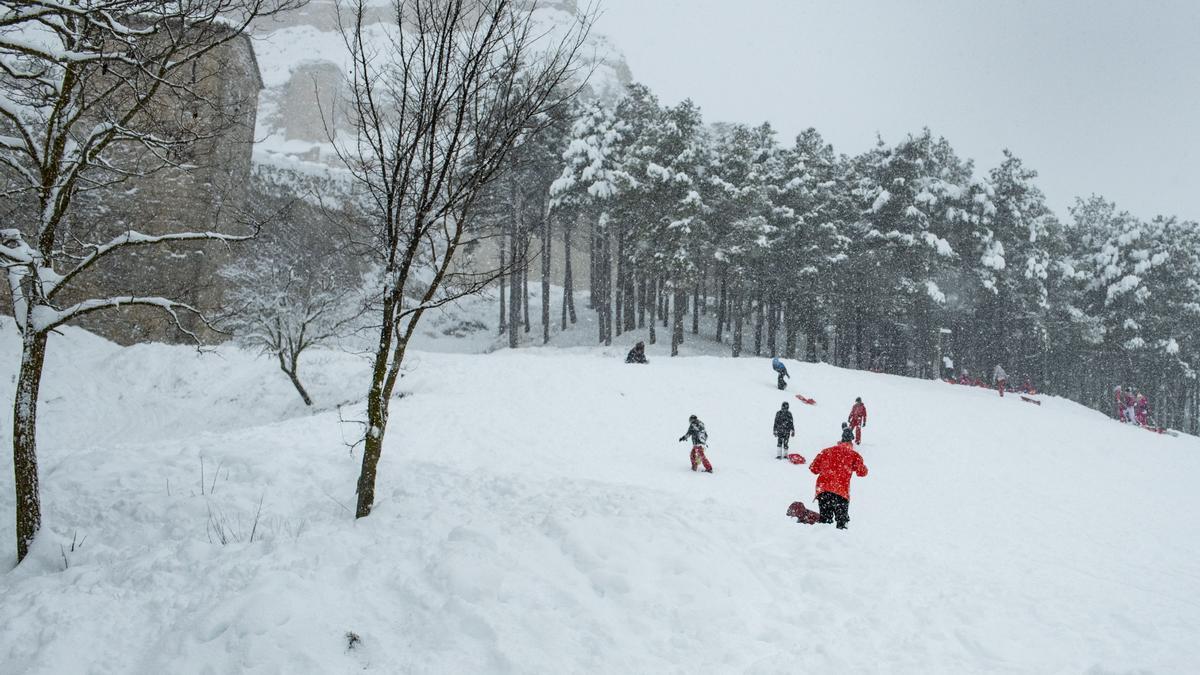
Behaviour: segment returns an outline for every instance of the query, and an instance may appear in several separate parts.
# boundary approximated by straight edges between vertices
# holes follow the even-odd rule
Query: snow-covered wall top
[[[328,163],[332,157],[322,112],[342,131],[346,128],[333,106],[343,86],[348,67],[346,49],[338,29],[337,9],[333,0],[314,0],[303,8],[253,26],[254,44],[264,83],[260,98],[256,135],[255,161]],[[584,51],[585,71],[591,72],[587,90],[590,95],[602,98],[615,98],[632,78],[623,57],[604,36],[592,34]],[[535,16],[549,35],[556,34],[555,27],[567,28],[578,17],[580,10],[575,2],[563,0],[556,2],[539,2]],[[371,0],[368,4],[376,9],[371,37],[381,43],[387,39],[386,30],[391,21],[391,0]]]

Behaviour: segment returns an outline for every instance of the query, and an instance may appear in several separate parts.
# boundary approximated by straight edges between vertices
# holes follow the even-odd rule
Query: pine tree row
[[[646,87],[633,84],[617,104],[590,103],[530,134],[491,201],[491,220],[499,226],[510,275],[507,302],[501,294],[501,323],[515,348],[518,321],[529,331],[528,270],[539,261],[542,275],[543,342],[550,341],[550,242],[556,227],[567,252],[560,326],[576,321],[569,248],[587,241],[591,306],[602,345],[627,332],[643,331],[650,342],[669,339],[673,356],[689,334],[728,343],[732,355],[775,355],[920,377],[986,372],[1001,363],[1013,378],[1107,411],[1115,385],[1134,386],[1157,402],[1156,423],[1196,430],[1200,416],[1194,361],[1200,349],[1200,227],[1168,216],[1142,221],[1099,197],[1077,201],[1064,223],[1048,209],[1034,172],[1008,151],[1000,165],[981,174],[929,129],[856,156],[840,155],[811,128],[783,146],[770,125],[705,124],[693,102],[663,107]]]

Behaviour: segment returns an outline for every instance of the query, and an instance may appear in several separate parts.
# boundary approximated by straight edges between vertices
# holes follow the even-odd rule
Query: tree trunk
[[[726,325],[727,318],[726,309],[726,294],[727,290],[725,276],[722,272],[717,289],[717,318],[715,334],[715,342],[722,343],[723,331]]]
[[[625,259],[625,238],[622,232],[618,229],[616,253],[616,281],[614,290],[615,312],[615,336],[619,337],[625,329],[623,318],[624,305],[627,301],[625,294],[624,277],[627,270],[627,263]]]
[[[523,263],[521,269],[521,282],[522,302],[523,324],[523,331],[528,335],[531,331],[531,319],[529,307],[529,299],[530,295],[529,286],[529,279],[530,269],[527,252],[525,250]]]
[[[36,439],[37,406],[45,356],[47,335],[28,328],[22,336],[22,354],[14,401],[13,442],[13,455],[15,486],[15,506],[18,564],[25,558],[33,541],[41,527],[41,516]]]
[[[649,281],[648,277],[643,276],[638,285],[638,300],[637,325],[638,329],[645,328],[646,306],[647,299],[649,295],[648,287]]]
[[[571,243],[574,227],[567,224],[564,228],[564,273],[562,330],[567,330],[568,316],[571,324],[577,323],[573,295],[573,281]]]
[[[656,344],[656,325],[658,317],[659,305],[658,299],[660,279],[656,277],[650,280],[650,286],[647,300],[650,306],[649,339],[649,344]]]
[[[518,265],[518,238],[517,210],[514,206],[510,227],[509,248],[511,268],[508,275],[509,283],[509,312],[508,317],[509,335],[508,346],[514,349],[519,346],[519,328],[521,321],[521,280],[523,261]]]
[[[699,319],[701,311],[701,307],[700,284],[698,280],[693,285],[692,321],[692,329],[691,331],[693,335],[698,335],[699,331]]]
[[[767,318],[767,347],[768,355],[774,357],[780,355],[777,349],[778,315],[777,304],[773,301],[768,303]]]
[[[606,227],[601,229],[598,239],[597,268],[597,278],[593,285],[597,288],[598,296],[595,301],[599,312],[599,342],[607,346],[611,346],[613,337],[612,308],[612,254],[611,237]]]
[[[674,294],[672,312],[673,318],[671,355],[674,356],[678,355],[679,347],[683,342],[684,332],[683,320],[684,310],[687,300],[686,290],[679,282],[674,285]]]
[[[546,206],[543,210],[542,255],[542,272],[541,295],[542,314],[543,344],[548,344],[550,339],[550,308],[551,304],[550,293],[551,260],[552,238],[552,221],[548,211],[548,200]]]
[[[797,334],[798,324],[796,302],[788,301],[784,309],[785,342],[784,349],[785,357],[789,359],[796,359]]]
[[[733,315],[733,335],[732,356],[737,358],[741,354],[743,343],[744,304],[742,294],[741,286],[739,283],[733,291],[730,304]]]
[[[298,376],[298,360],[299,354],[293,354],[286,357],[281,351],[277,355],[280,368],[286,374],[301,397],[306,406],[312,406],[312,401],[309,395],[303,386]]]
[[[660,316],[662,320],[662,327],[665,329],[669,327],[670,315],[669,311],[670,305],[668,290],[668,282],[666,277],[662,277],[660,285],[660,294],[659,299],[660,305]]]
[[[762,297],[760,293],[753,310],[755,319],[754,330],[754,352],[757,357],[762,355],[763,332],[764,324],[764,310]]]
[[[499,316],[498,335],[502,335],[506,333],[507,325],[506,294],[506,279],[501,275],[499,286]],[[508,243],[507,238],[507,233],[501,235],[500,242],[500,250],[499,269],[504,271],[506,264],[506,259]]]
[[[589,218],[589,291],[588,309],[597,309],[596,299],[598,279],[599,279],[598,268],[598,261],[600,244],[599,240],[598,225],[597,220]]]
[[[372,377],[367,402],[367,428],[364,438],[364,449],[362,466],[357,486],[356,518],[361,518],[369,515],[373,506],[377,468],[380,461],[390,402],[389,373],[389,364],[395,336],[394,302],[391,297],[384,297],[379,339],[372,365]]]
[[[624,279],[623,283],[624,313],[622,318],[625,331],[634,331],[636,328],[636,318],[635,314],[636,306],[637,287],[636,280],[636,269],[633,261],[628,261],[625,265]]]

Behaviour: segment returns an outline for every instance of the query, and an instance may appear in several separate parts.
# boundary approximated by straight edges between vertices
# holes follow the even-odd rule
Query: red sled
[[[1040,406],[1042,401],[1035,399],[1023,395],[1019,397],[1023,401],[1032,403]]]
[[[796,453],[786,455],[786,458],[792,463],[797,465],[801,465],[806,463],[805,457],[801,455]]]
[[[1179,437],[1179,432],[1165,427],[1143,426],[1142,428],[1159,434],[1168,435],[1175,437]]]
[[[796,394],[795,397],[799,400],[809,405],[816,405],[815,399],[807,398],[800,394]]]
[[[810,524],[814,524],[818,522],[820,517],[819,512],[808,510],[802,502],[797,501],[792,503],[787,510],[787,516],[797,518],[797,523]]]

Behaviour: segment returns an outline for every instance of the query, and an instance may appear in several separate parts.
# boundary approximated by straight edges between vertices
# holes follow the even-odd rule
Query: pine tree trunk
[[[762,349],[764,321],[764,312],[762,296],[760,292],[753,309],[755,319],[754,332],[754,352],[756,356],[762,356]]]
[[[778,312],[776,303],[772,301],[768,303],[767,320],[767,347],[768,355],[773,357],[778,356],[777,344],[778,320]]]
[[[636,269],[632,260],[626,262],[624,280],[623,284],[624,288],[623,295],[625,299],[624,312],[622,319],[624,324],[625,331],[632,331],[636,329],[636,316],[635,318],[637,287],[636,284]]]
[[[648,277],[643,276],[638,285],[638,311],[637,326],[639,330],[645,328],[646,308],[646,304],[648,296],[648,285],[649,281]]]
[[[691,331],[693,335],[699,335],[699,319],[701,311],[700,283],[698,279],[693,285],[692,318],[692,326]]]
[[[783,309],[785,334],[784,356],[789,359],[796,359],[797,334],[799,326],[797,307],[795,302],[789,301]]]
[[[501,275],[499,283],[499,312],[498,335],[502,335],[506,333],[507,325],[506,290],[507,282],[505,276]],[[507,246],[508,248],[507,226],[500,239],[500,254],[499,269],[504,270],[506,266]]]
[[[529,300],[530,296],[529,285],[529,279],[530,269],[527,252],[526,250],[524,263],[522,266],[521,283],[523,314],[523,329],[526,334],[531,333],[531,320],[529,308]]]
[[[720,276],[718,291],[717,306],[717,318],[715,334],[715,339],[718,344],[722,342],[723,331],[727,321],[726,306],[726,297],[727,289],[725,275],[723,271]]]
[[[650,306],[649,339],[650,344],[656,344],[656,325],[658,317],[659,307],[658,297],[660,292],[659,287],[660,282],[657,276],[650,281],[650,296],[648,299]]]
[[[736,357],[740,356],[743,346],[744,305],[743,301],[741,285],[739,283],[733,290],[731,294],[731,310],[733,314],[733,335],[732,356]]]
[[[545,207],[543,209],[542,256],[541,304],[542,314],[543,344],[548,344],[550,339],[550,309],[551,305],[550,290],[552,243],[552,219],[549,213],[549,198],[547,194]]]
[[[564,272],[562,329],[566,331],[568,316],[571,324],[575,324],[577,320],[574,303],[572,261],[572,240],[574,228],[573,224],[566,224],[564,228]]]
[[[600,245],[597,220],[589,218],[589,290],[588,309],[597,309],[596,298],[598,290],[599,276],[598,269],[599,265],[598,262]]]
[[[522,295],[520,285],[524,260],[519,260],[518,251],[518,240],[517,211],[514,206],[513,213],[513,219],[510,225],[510,246],[509,250],[510,256],[509,286],[508,346],[513,349],[519,347],[519,329],[521,321],[521,305]]]
[[[687,300],[686,289],[682,287],[682,284],[676,283],[674,286],[674,294],[672,311],[673,319],[671,356],[677,356],[679,352],[679,346],[683,343],[684,331],[683,321],[684,311]]]
[[[601,229],[598,243],[599,251],[597,257],[597,280],[595,284],[598,289],[597,306],[599,310],[599,333],[600,343],[611,347],[613,334],[612,313],[612,274],[611,237],[606,226]]]
[[[22,353],[14,400],[13,437],[13,457],[15,488],[15,512],[17,543],[17,563],[21,562],[27,555],[34,539],[41,528],[41,513],[36,438],[37,407],[45,356],[47,335],[28,328],[22,336]]]
[[[661,279],[660,286],[660,294],[659,298],[660,306],[660,316],[662,320],[662,327],[665,329],[669,327],[670,316],[669,309],[669,305],[668,282],[665,276]]]
[[[619,337],[624,330],[623,313],[626,301],[625,294],[624,277],[627,270],[627,263],[625,259],[625,238],[619,229],[617,235],[616,270],[616,281],[614,290],[615,302],[615,336]]]

